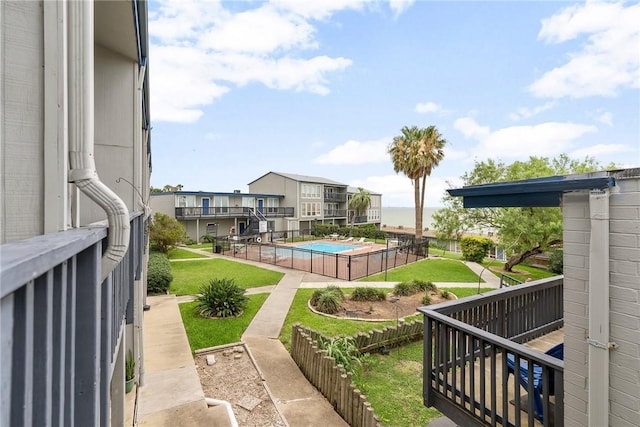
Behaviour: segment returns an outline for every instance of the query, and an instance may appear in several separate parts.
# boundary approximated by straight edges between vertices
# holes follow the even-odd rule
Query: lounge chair
[[[358,244],[362,244],[365,243],[365,239],[366,238],[362,237],[354,243]]]
[[[542,396],[543,380],[543,370],[542,366],[534,364],[533,369],[533,377],[532,379],[535,416],[539,421],[543,422],[543,411]],[[522,387],[528,391],[529,380],[528,361],[520,361],[519,372],[519,380]],[[544,354],[563,360],[564,348],[564,344],[560,343],[545,352]],[[515,374],[515,356],[512,354],[507,354],[507,358],[508,374]],[[554,375],[549,376],[549,395],[554,395]]]
[[[351,237],[341,240],[343,242],[349,242],[353,241],[353,237]]]

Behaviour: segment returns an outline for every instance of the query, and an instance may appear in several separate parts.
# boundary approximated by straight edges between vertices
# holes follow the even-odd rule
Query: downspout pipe
[[[616,347],[615,343],[609,342],[609,201],[610,189],[603,190],[592,190],[589,197],[590,219],[589,268],[588,336],[587,340],[588,346],[588,425],[593,427],[609,425],[609,350]]]
[[[69,22],[68,47],[69,109],[69,160],[70,170],[68,180],[76,185],[80,191],[97,204],[106,212],[109,226],[108,237],[108,245],[102,257],[101,281],[105,279],[115,268],[125,255],[128,248],[130,231],[129,212],[124,202],[99,179],[95,166],[94,151],[94,5],[92,1],[69,1],[67,5]]]

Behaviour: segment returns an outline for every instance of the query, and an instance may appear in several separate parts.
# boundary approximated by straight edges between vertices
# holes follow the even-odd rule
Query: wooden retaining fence
[[[327,356],[327,351],[319,349],[318,340],[330,340],[320,333],[297,324],[292,327],[291,356],[305,376],[327,399],[346,422],[353,427],[377,427],[381,426],[380,420],[375,414],[372,407],[360,390],[356,388],[352,381],[353,374],[345,371],[342,365],[337,365],[334,358]],[[385,347],[393,347],[405,342],[422,338],[423,330],[423,323],[420,319],[407,323],[403,323],[397,326],[386,327],[382,330],[374,330],[369,333],[360,333],[354,337],[357,347],[363,352],[370,352]]]

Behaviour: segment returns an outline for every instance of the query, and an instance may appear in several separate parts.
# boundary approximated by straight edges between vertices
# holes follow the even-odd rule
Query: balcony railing
[[[125,324],[133,322],[133,306],[134,284],[141,276],[144,245],[144,217],[136,213],[132,216],[129,248],[123,260],[104,281],[100,282],[102,250],[107,238],[107,226],[93,226],[44,235],[0,246],[0,295],[1,299],[0,340],[0,388],[0,426],[34,425],[110,426],[111,407],[121,407],[124,402],[110,401],[110,387],[117,355],[121,345]],[[119,371],[122,377],[117,379],[124,388],[124,371]]]
[[[324,194],[324,199],[325,201],[336,202],[346,202],[347,198],[347,194],[346,193],[326,192]]]
[[[345,218],[347,215],[347,210],[345,209],[330,209],[328,210],[324,210],[324,218],[337,218],[335,217]]]
[[[459,425],[500,425],[504,426],[563,425],[563,361],[530,349],[520,344],[561,328],[563,324],[563,283],[562,276],[494,291],[485,294],[456,301],[420,308],[425,317],[424,344],[424,367],[423,396],[425,405],[435,407]],[[528,399],[528,403],[522,404],[519,380],[508,382],[509,373],[507,358],[509,353],[517,366],[527,361],[531,378],[534,364],[542,368],[543,414],[550,414],[541,421],[535,419],[534,399]],[[554,402],[548,396],[555,383]],[[528,395],[533,397],[533,386],[529,381]]]
[[[251,217],[254,210],[260,212],[266,217],[290,217],[294,216],[294,207],[264,207],[260,208],[240,207],[175,207],[175,219],[218,218]]]

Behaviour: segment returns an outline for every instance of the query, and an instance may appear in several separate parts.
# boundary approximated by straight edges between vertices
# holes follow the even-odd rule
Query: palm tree
[[[394,138],[388,149],[396,173],[401,172],[413,181],[414,189],[415,215],[415,235],[417,240],[421,240],[422,236],[423,211],[425,198],[426,178],[431,175],[433,168],[437,166],[444,156],[444,148],[446,141],[434,125],[426,128],[410,127],[405,126],[401,130],[401,135]]]
[[[358,187],[358,192],[353,195],[350,199],[348,204],[350,209],[354,212],[352,214],[351,229],[350,234],[352,234],[356,216],[361,215],[369,207],[371,200],[371,195],[364,188]]]

